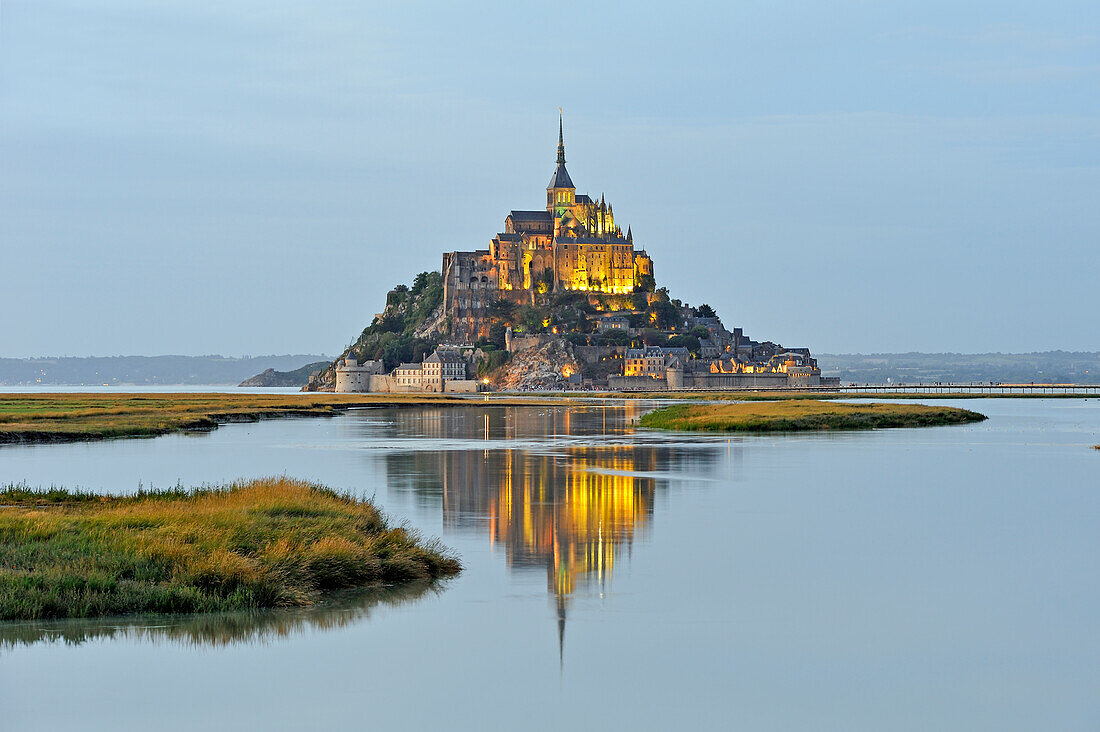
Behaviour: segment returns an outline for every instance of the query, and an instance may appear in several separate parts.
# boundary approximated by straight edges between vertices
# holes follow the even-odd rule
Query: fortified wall
[[[693,372],[681,370],[667,370],[665,377],[656,378],[645,376],[609,376],[609,386],[611,390],[657,391],[684,389],[725,390],[756,389],[782,389],[822,385],[820,376],[801,377],[786,373],[735,374],[717,374]]]

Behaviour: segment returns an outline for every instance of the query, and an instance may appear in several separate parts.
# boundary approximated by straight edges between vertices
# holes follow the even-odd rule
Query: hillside
[[[240,383],[240,387],[301,387],[308,383],[309,378],[313,373],[322,371],[330,365],[327,360],[310,363],[297,369],[289,371],[280,371],[270,368]]]
[[[0,358],[0,385],[39,386],[65,385],[235,385],[255,374],[270,369],[281,371],[297,369],[304,364],[328,359],[324,354],[306,354],[245,357],[163,355],[159,356],[67,357]]]
[[[316,377],[306,384],[303,391],[331,391],[335,389],[335,366],[344,359],[351,356],[359,361],[383,360],[387,371],[391,370],[401,363],[420,361],[434,350],[447,330],[443,304],[443,290],[442,277],[439,272],[422,272],[415,277],[412,286],[399,285],[388,293],[385,310],[349,346]]]

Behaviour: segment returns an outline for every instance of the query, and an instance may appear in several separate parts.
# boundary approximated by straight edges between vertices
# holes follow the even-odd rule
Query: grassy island
[[[141,492],[133,496],[113,497],[54,489],[39,491],[13,486],[0,490],[0,621],[147,613],[189,613],[311,605],[329,591],[433,579],[458,574],[461,563],[436,542],[425,542],[406,528],[390,526],[374,504],[306,482],[276,477],[214,488]]]
[[[643,416],[640,421],[640,426],[661,429],[725,432],[743,431],[750,432],[866,429],[889,427],[916,427],[967,423],[985,420],[985,415],[959,408],[913,404],[855,404],[806,400],[784,400],[786,401],[725,404],[679,404],[658,409]]]

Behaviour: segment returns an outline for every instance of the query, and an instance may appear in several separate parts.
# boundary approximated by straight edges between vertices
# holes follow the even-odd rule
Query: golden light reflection
[[[572,409],[490,408],[475,418],[468,410],[445,409],[395,410],[399,432],[442,441],[474,437],[498,446],[494,449],[433,449],[386,456],[391,483],[407,484],[428,500],[438,500],[441,493],[444,532],[483,531],[490,546],[502,549],[512,572],[545,571],[547,586],[556,606],[562,633],[570,599],[582,591],[609,591],[615,571],[651,523],[656,493],[664,484],[652,476],[665,472],[678,453],[675,447],[613,439],[618,426],[645,409],[633,404],[607,412],[607,408]],[[593,440],[574,442],[558,438],[593,435]]]

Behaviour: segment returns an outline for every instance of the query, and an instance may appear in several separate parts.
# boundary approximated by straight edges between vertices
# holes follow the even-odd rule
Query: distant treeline
[[[332,360],[325,355],[311,354],[242,357],[165,355],[159,356],[66,357],[16,359],[0,357],[0,385],[235,385],[267,369],[291,371],[309,363]]]
[[[1100,383],[1100,352],[1049,351],[1017,354],[995,353],[972,354],[944,353],[818,354],[818,364],[825,376],[840,376],[841,383],[916,383],[947,382],[962,383],[977,382],[1026,383]]]

